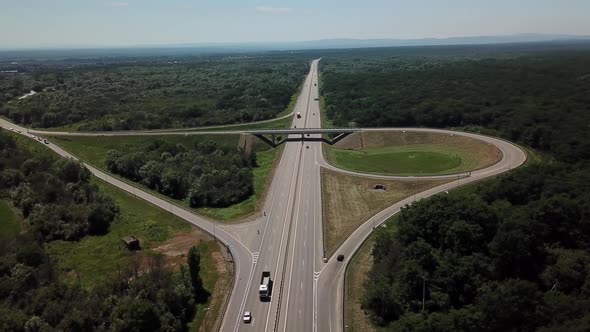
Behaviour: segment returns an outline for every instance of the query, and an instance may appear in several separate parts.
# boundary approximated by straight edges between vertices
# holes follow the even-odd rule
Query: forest
[[[69,159],[55,159],[45,155],[35,155],[19,147],[13,138],[5,134],[0,134],[0,198],[9,200],[14,206],[19,208],[24,218],[28,220],[31,227],[30,231],[34,238],[44,241],[60,240],[75,241],[87,235],[98,235],[106,233],[118,213],[118,208],[111,198],[99,192],[97,187],[90,183],[90,172],[79,163]]]
[[[590,121],[590,50],[584,44],[578,48],[569,48],[546,51],[502,54],[471,56],[462,48],[456,51],[461,55],[451,56],[451,51],[415,55],[403,53],[394,49],[375,50],[327,57],[320,62],[321,80],[321,93],[325,101],[326,116],[337,126],[382,127],[407,127],[414,126],[448,128],[457,127],[475,131],[482,130],[531,147],[554,154],[564,161],[590,157],[590,132],[587,125]],[[472,47],[474,54],[478,47]]]
[[[373,322],[387,331],[586,331],[590,329],[590,147],[590,50],[574,49],[498,54],[493,56],[443,55],[416,56],[396,54],[394,50],[359,51],[327,57],[321,61],[322,89],[328,118],[338,125],[367,126],[414,126],[456,128],[496,135],[536,149],[541,158],[496,179],[448,194],[435,196],[404,208],[391,226],[378,232],[373,252],[374,262],[362,305]]]
[[[137,150],[112,150],[108,151],[105,163],[108,170],[131,180],[142,184],[174,199],[181,200],[188,200],[190,207],[226,207],[243,201],[253,193],[253,177],[252,168],[256,166],[256,155],[253,151],[248,158],[244,157],[237,149],[219,145],[214,141],[193,142],[193,145],[173,144],[156,139],[154,142]]]
[[[55,260],[46,250],[45,243],[57,240],[76,241],[86,236],[105,234],[119,212],[119,208],[110,197],[101,193],[95,185],[91,184],[89,171],[76,161],[55,158],[49,155],[34,154],[15,140],[12,136],[0,132],[0,199],[7,200],[19,209],[26,222],[22,232],[12,241],[0,242],[0,331],[186,331],[188,322],[193,320],[195,304],[207,301],[208,292],[202,288],[200,274],[200,254],[194,246],[188,253],[188,265],[182,265],[179,273],[174,273],[165,265],[162,256],[150,257],[147,270],[140,271],[137,263],[121,269],[110,281],[89,289],[83,288],[77,283],[62,277]]]
[[[404,208],[396,221],[396,227],[379,232],[373,252],[374,262],[363,305],[375,323],[392,331],[587,331],[590,327],[590,180],[590,171],[562,164],[528,166],[477,188],[474,192],[462,192],[439,195]]]
[[[24,63],[17,67],[20,73],[16,75],[0,74],[0,114],[22,125],[38,128],[67,127],[71,129],[90,131],[126,130],[190,127],[249,122],[274,118],[286,109],[292,97],[296,92],[309,68],[308,58],[259,53],[255,55],[215,56],[201,56],[174,58],[122,58],[117,61],[71,62],[64,63],[55,61]],[[40,93],[24,99],[16,98],[33,90]]]

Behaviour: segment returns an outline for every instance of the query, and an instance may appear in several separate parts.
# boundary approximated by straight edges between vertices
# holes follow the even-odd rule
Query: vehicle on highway
[[[259,295],[261,300],[265,300],[270,299],[271,295],[272,287],[272,282],[270,276],[271,276],[270,271],[264,271],[262,274],[259,289]]]
[[[43,140],[44,144],[49,144],[48,140],[46,139]]]
[[[301,118],[301,113],[299,112],[296,113],[297,118]]]
[[[12,132],[14,130],[11,126],[10,129]]]
[[[20,132],[22,131],[17,129],[17,133],[22,133]]]
[[[339,261],[343,261],[344,259],[344,255],[343,254],[339,254],[337,257],[338,262]]]
[[[245,311],[244,314],[243,319],[244,323],[250,323],[252,318],[251,313],[249,311]]]

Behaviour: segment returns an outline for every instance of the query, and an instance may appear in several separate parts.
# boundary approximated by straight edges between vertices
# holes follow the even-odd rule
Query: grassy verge
[[[325,147],[326,156],[330,163],[337,167],[349,170],[376,174],[393,175],[437,175],[459,173],[484,168],[494,164],[501,159],[501,152],[494,146],[478,140],[462,136],[432,133],[369,132],[353,134],[335,145]]]
[[[307,77],[307,73],[302,82],[298,87],[296,91],[291,97],[289,104],[285,110],[276,116],[277,118],[288,115],[288,114],[292,113],[299,97],[304,86],[305,78]]]
[[[20,233],[21,227],[19,219],[20,219],[16,212],[13,209],[10,203],[6,201],[0,200],[0,241],[5,243],[10,241],[16,237]]]
[[[193,321],[189,326],[189,331],[214,331],[217,321],[223,313],[222,311],[225,300],[230,294],[231,290],[231,279],[233,275],[232,271],[233,267],[222,255],[220,246],[215,242],[208,241],[202,242],[197,246],[202,257],[207,256],[216,259],[209,259],[201,260],[201,275],[204,287],[212,293],[207,303],[197,305],[197,312]]]
[[[105,162],[107,152],[112,149],[117,149],[126,151],[140,149],[156,140],[161,140],[173,143],[182,143],[190,145],[205,140],[214,140],[218,145],[237,147],[240,135],[208,135],[188,136],[164,135],[162,136],[125,136],[103,137],[77,137],[55,136],[49,137],[52,141],[84,161],[108,173]],[[253,169],[254,183],[254,194],[246,200],[225,208],[205,208],[193,209],[194,211],[207,217],[223,221],[237,220],[248,216],[256,212],[260,202],[264,200],[264,194],[270,181],[274,162],[280,154],[281,149],[270,149],[260,141],[256,140],[254,144],[254,151],[256,151],[258,167]],[[174,200],[138,183],[133,182],[123,177],[112,174],[116,178],[138,187],[162,198],[189,209],[188,201]]]
[[[350,236],[359,226],[381,210],[417,193],[447,182],[449,180],[427,181],[411,181],[379,180],[345,175],[322,168],[321,174],[322,188],[322,205],[324,237],[324,244],[327,256],[331,256],[344,240]],[[382,184],[386,186],[386,191],[373,189],[376,184]]]
[[[345,281],[344,322],[347,332],[373,332],[377,330],[365,313],[361,306],[365,292],[365,283],[366,283],[373,264],[373,259],[372,252],[375,242],[375,238],[372,233],[361,246],[349,263],[346,270]]]

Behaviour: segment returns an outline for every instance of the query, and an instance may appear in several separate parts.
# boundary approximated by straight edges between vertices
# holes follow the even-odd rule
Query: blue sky
[[[206,42],[236,42],[299,41],[332,38],[410,38],[497,35],[521,33],[556,33],[590,35],[590,0],[342,0],[255,1],[245,0],[0,0],[0,48],[16,47],[75,46],[112,46]]]

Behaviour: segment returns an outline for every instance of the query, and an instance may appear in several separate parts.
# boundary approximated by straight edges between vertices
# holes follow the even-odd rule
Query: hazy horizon
[[[121,47],[178,44],[209,44],[286,43],[335,39],[407,39],[506,36],[526,34],[590,35],[590,2],[579,0],[566,0],[559,2],[547,0],[523,0],[518,3],[502,0],[491,3],[476,3],[466,0],[451,0],[441,3],[436,0],[400,1],[375,0],[365,5],[349,0],[316,3],[311,0],[268,2],[228,0],[211,3],[188,0],[134,0],[120,1],[90,0],[81,2],[73,0],[27,0],[11,1],[0,12],[0,29],[12,32],[0,35],[0,49],[34,48]]]

